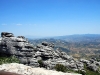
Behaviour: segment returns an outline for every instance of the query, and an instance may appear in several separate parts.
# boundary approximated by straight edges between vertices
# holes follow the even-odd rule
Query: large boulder
[[[94,71],[98,71],[100,64],[100,62],[99,62],[94,59],[87,60],[85,59],[80,59],[81,62],[85,63],[87,68],[90,70]]]
[[[98,71],[98,69],[99,67],[94,64],[90,64],[86,67],[89,69],[93,71]]]
[[[1,37],[13,37],[15,36],[11,33],[6,32],[2,32],[1,35]]]

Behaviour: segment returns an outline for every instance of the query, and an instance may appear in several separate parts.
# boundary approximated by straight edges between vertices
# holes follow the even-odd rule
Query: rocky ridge
[[[97,61],[93,59],[89,60],[81,59],[80,61],[76,60],[71,56],[67,55],[68,54],[64,52],[59,49],[54,50],[54,44],[52,43],[43,42],[43,43],[38,45],[35,47],[33,47],[33,45],[29,43],[27,39],[23,36],[20,36],[16,37],[11,33],[6,32],[2,32],[1,34],[0,43],[0,55],[3,54],[1,55],[16,56],[20,61],[20,63],[33,67],[40,67],[40,65],[38,61],[41,60],[43,64],[42,65],[41,67],[45,67],[44,68],[52,70],[56,65],[57,64],[62,64],[68,68],[69,69],[77,71],[79,70],[84,71],[84,63],[87,64],[87,67],[94,71],[98,71],[99,65],[100,67],[100,62]]]

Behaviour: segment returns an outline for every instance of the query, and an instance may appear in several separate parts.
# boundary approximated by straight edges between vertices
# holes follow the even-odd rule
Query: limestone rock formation
[[[40,44],[33,48],[33,45],[29,43],[27,39],[23,36],[20,36],[16,37],[11,33],[6,32],[2,32],[1,34],[0,43],[0,55],[15,56],[20,60],[20,63],[33,67],[40,67],[40,65],[39,61],[43,62],[42,63],[42,66],[41,67],[52,70],[56,65],[57,64],[61,64],[65,66],[69,69],[71,69],[77,71],[79,70],[84,71],[84,63],[86,63],[88,68],[92,69],[93,71],[97,71],[99,67],[97,66],[100,66],[100,62],[95,61],[94,59],[90,60],[81,59],[80,61],[75,60],[72,56],[66,55],[68,54],[64,52],[58,48],[59,49],[54,50],[54,45],[52,42],[51,44],[46,42],[42,42],[42,44]]]
[[[27,59],[31,59],[33,54],[33,45],[28,42],[27,39],[26,40],[24,36],[13,37],[15,36],[11,33],[6,32],[2,32],[1,34],[0,43],[0,56],[2,54],[3,55],[12,56],[13,55],[17,57],[19,58],[17,59],[19,59],[21,63],[25,64],[29,64],[31,62]]]
[[[84,68],[84,66],[82,62],[74,60],[75,59],[71,56],[67,55],[68,54],[58,49],[54,50],[54,44],[50,44],[46,42],[42,42],[42,44],[38,45],[37,46],[34,50],[34,55],[33,56],[35,63],[33,61],[33,64],[37,64],[39,63],[35,61],[42,60],[42,62],[44,65],[42,66],[48,69],[55,69],[53,68],[57,65],[55,64],[61,64],[65,66],[69,69],[75,70],[76,71],[85,69]]]
[[[29,43],[25,37],[23,36],[13,37],[15,36],[11,33],[6,32],[2,32],[1,34],[0,43],[0,54],[11,56],[12,55],[16,56],[20,61],[23,64],[28,65],[34,67],[39,67],[39,65],[38,61],[41,60],[42,60],[44,64],[43,68],[44,67],[48,69],[54,69],[55,65],[58,64],[62,64],[68,68],[75,70],[79,70],[80,68],[80,70],[85,69],[82,67],[84,67],[82,63],[78,61],[76,62],[73,57],[70,56],[58,49],[56,50],[54,50],[54,46],[53,42],[52,44],[46,43],[48,42],[44,42],[41,44],[36,46],[38,47],[34,48],[33,49],[33,45]]]
[[[100,62],[99,62],[94,59],[87,60],[85,59],[80,59],[80,61],[86,64],[87,68],[93,71],[98,71],[100,64]]]
[[[12,37],[15,36],[11,33],[6,32],[2,32],[1,35],[1,37]]]

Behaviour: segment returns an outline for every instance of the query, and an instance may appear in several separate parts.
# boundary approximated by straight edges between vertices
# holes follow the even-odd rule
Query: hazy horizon
[[[14,34],[16,36],[20,35],[27,36],[45,37],[58,36],[70,35],[77,34],[100,34],[100,0],[0,0],[0,33],[3,32],[10,32]]]
[[[68,36],[73,37],[78,36],[76,37],[81,36],[91,36],[89,37],[94,36],[95,37],[96,36],[100,36],[100,34],[72,34],[70,35],[66,35],[54,36],[35,36],[27,35],[23,35],[27,38],[34,39],[40,39],[45,38],[43,39],[50,38],[56,38],[59,37],[57,38],[64,37],[70,37]]]

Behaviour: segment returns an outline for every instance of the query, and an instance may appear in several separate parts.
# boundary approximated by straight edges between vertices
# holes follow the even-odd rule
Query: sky
[[[20,35],[27,36],[36,36],[40,37],[57,36],[69,35],[78,34],[100,34],[100,0],[0,0],[0,33],[3,32],[8,32],[12,33],[16,36]]]

